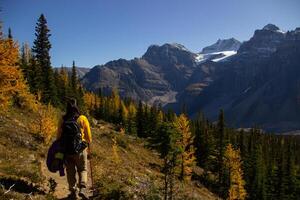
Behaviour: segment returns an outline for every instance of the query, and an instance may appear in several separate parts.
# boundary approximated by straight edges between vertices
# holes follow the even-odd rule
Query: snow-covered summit
[[[215,43],[202,49],[202,51],[201,53],[205,54],[209,53],[225,51],[237,51],[239,48],[241,44],[241,42],[240,42],[234,38],[229,38],[231,39],[224,39],[222,40],[220,39]]]
[[[273,24],[268,24],[264,26],[262,30],[267,30],[277,32],[284,33],[286,32],[280,29],[280,28]]]
[[[236,54],[241,44],[241,42],[240,42],[234,38],[230,38],[228,39],[218,39],[216,43],[213,44],[202,49],[202,51],[200,53],[196,54],[195,59],[196,62],[201,63],[207,61],[219,62],[220,61],[225,61],[230,57]]]

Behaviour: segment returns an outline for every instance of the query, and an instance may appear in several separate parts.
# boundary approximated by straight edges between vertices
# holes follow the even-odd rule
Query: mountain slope
[[[243,43],[235,56],[228,62],[219,64],[218,78],[198,96],[189,97],[188,94],[184,94],[178,102],[190,102],[190,114],[195,115],[195,110],[202,110],[209,118],[213,120],[217,118],[218,109],[224,108],[227,121],[230,126],[241,127],[248,127],[256,125],[266,130],[280,132],[300,129],[300,121],[296,114],[299,112],[299,70],[300,56],[299,52],[300,46],[299,34],[296,30],[286,33],[283,32],[271,25],[268,25],[261,30],[257,30],[252,38],[248,41]],[[175,108],[179,108],[178,104]]]
[[[295,103],[298,93],[293,85],[298,85],[298,75],[297,66],[300,62],[297,51],[300,39],[300,27],[292,31],[284,32],[271,23],[260,29],[255,31],[253,36],[247,41],[241,43],[233,38],[224,40],[219,40],[214,44],[204,48],[200,53],[193,53],[182,45],[176,44],[152,45],[142,57],[131,60],[122,59],[109,62],[102,66],[95,66],[82,80],[86,88],[96,91],[99,87],[108,93],[114,88],[118,88],[122,96],[144,101],[151,104],[162,104],[166,109],[171,108],[179,113],[183,105],[187,105],[189,115],[194,116],[201,109],[210,120],[215,120],[219,109],[224,108],[229,126],[240,127],[246,127],[256,125],[260,126],[266,130],[279,132],[300,129],[300,120],[296,116],[294,107],[299,105]]]
[[[102,66],[96,66],[88,73],[83,78],[82,82],[86,88],[96,91],[97,89],[102,88],[104,92],[108,92],[112,90],[112,88],[117,88],[122,96],[129,97],[136,99],[140,99],[147,102],[164,104],[176,101],[175,97],[176,93],[184,88],[193,72],[196,68],[197,64],[195,60],[195,54],[190,52],[184,47],[178,44],[165,44],[161,46],[155,45],[150,46],[145,54],[140,58],[132,60],[127,60],[121,59],[109,62]]]
[[[91,120],[93,126],[92,130],[93,138],[91,160],[93,172],[94,190],[95,199],[162,199],[163,191],[163,175],[161,171],[162,161],[156,152],[144,147],[147,145],[144,140],[118,132],[115,126],[106,122]],[[30,133],[30,125],[33,121],[38,120],[36,115],[18,109],[14,109],[0,116],[0,148],[1,152],[0,161],[0,182],[4,188],[0,187],[0,199],[42,199],[64,199],[68,194],[66,177],[60,177],[47,171],[45,167],[45,162],[48,145],[44,144],[39,135]],[[196,181],[189,184],[181,184],[176,180],[175,188],[178,193],[174,199],[197,199],[209,200],[220,199]],[[7,192],[10,186],[12,191]]]

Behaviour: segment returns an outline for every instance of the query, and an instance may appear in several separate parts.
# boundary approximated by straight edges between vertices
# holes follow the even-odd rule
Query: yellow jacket
[[[78,125],[79,124],[82,136],[82,140],[87,142],[90,143],[92,142],[92,137],[91,133],[90,126],[89,122],[86,116],[82,115],[80,115],[77,120]],[[58,128],[57,135],[57,139],[61,138],[62,130],[61,125],[62,127],[63,120],[61,120],[61,121]]]

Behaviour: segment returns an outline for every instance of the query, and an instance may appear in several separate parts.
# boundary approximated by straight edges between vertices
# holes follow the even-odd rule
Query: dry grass
[[[4,179],[10,177],[15,177],[16,181],[21,180],[25,180],[29,184],[38,185],[42,186],[46,182],[45,178],[41,175],[40,166],[40,160],[45,158],[45,154],[46,148],[43,144],[40,137],[29,133],[28,129],[31,119],[35,117],[35,115],[26,113],[26,111],[18,110],[11,110],[0,117],[0,174],[1,179],[0,181],[3,186],[4,182]],[[1,187],[0,192],[0,199],[25,199],[26,193],[19,188],[17,193],[15,188],[7,194],[3,195],[4,190]],[[35,195],[39,197],[38,199],[44,199],[49,198],[45,196]],[[42,190],[46,188],[41,188]]]
[[[93,166],[95,187],[99,195],[98,199],[163,199],[163,175],[161,172],[162,161],[156,152],[149,149],[145,148],[146,145],[144,140],[135,137],[122,134],[116,131],[113,125],[102,122],[98,129],[93,129],[94,142],[92,146],[92,160]],[[176,197],[175,199],[216,199],[218,198],[201,185],[197,185],[193,183],[188,184],[177,181],[175,189]],[[116,138],[118,158],[119,158],[118,162],[115,161],[115,145],[114,138]]]
[[[162,161],[155,151],[145,148],[145,141],[138,138],[120,133],[114,125],[104,122],[99,123],[92,130],[93,135],[92,154],[93,176],[95,189],[98,196],[94,199],[162,199],[163,189],[163,175],[160,170],[161,170]],[[13,176],[22,179],[26,179],[28,182],[45,187],[48,180],[42,175],[40,163],[45,161],[45,157],[48,147],[43,143],[43,138],[36,134],[30,133],[29,124],[36,119],[39,115],[19,110],[13,110],[0,117],[0,177],[5,176]],[[184,184],[177,181],[175,190],[176,194],[176,199],[216,199],[216,196],[211,193],[203,186],[194,183]],[[25,199],[27,193],[20,193],[20,191],[12,191],[4,196],[3,191],[0,187],[0,199]],[[53,199],[52,195],[47,195],[35,194],[34,199]]]

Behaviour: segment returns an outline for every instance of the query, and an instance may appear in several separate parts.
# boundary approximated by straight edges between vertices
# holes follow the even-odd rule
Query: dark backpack
[[[72,118],[70,119],[64,120],[64,121],[62,125],[62,129],[61,142],[62,148],[64,153],[68,155],[72,155],[80,153],[87,147],[87,143],[86,143],[82,140],[82,136],[79,124],[77,122],[77,118]]]

